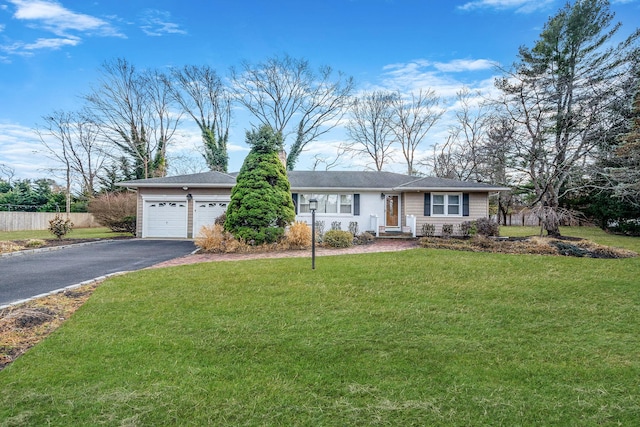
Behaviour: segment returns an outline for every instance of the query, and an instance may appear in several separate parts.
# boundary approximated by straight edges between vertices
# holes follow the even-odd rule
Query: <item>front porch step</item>
[[[383,233],[379,233],[379,237],[378,235],[377,238],[382,239],[414,239],[413,235],[410,233],[396,232],[392,232],[388,231]]]

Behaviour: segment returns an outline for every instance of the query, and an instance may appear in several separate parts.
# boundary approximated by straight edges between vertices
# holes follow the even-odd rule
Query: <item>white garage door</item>
[[[193,231],[194,238],[198,236],[202,227],[205,226],[210,226],[214,224],[216,218],[225,213],[228,204],[228,200],[223,201],[198,201],[194,202],[194,217],[193,222],[194,226]]]
[[[146,231],[144,237],[187,238],[187,205],[186,201],[145,201],[144,223]]]

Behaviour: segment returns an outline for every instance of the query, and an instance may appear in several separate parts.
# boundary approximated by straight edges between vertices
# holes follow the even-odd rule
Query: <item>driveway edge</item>
[[[0,254],[0,258],[4,257],[28,255],[41,252],[45,252],[58,250],[65,249],[71,247],[89,245],[98,243],[109,242],[114,241],[114,239],[102,239],[98,240],[89,242],[77,243],[67,244],[69,245],[52,246],[43,248],[29,249],[10,252]]]
[[[108,274],[84,281],[77,284],[67,286],[59,289],[33,296],[29,298],[23,299],[9,303],[10,304],[0,305],[0,310],[18,305],[37,299],[49,296],[69,290],[75,289],[90,284],[99,283],[111,277],[122,275],[129,273],[129,271],[122,271]]]

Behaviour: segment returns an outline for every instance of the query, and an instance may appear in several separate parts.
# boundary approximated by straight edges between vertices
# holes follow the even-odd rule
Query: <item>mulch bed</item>
[[[453,238],[446,238],[427,237],[420,239],[420,245],[425,248],[446,249],[465,251],[513,254],[526,254],[581,257],[612,259],[635,257],[639,254],[629,250],[600,245],[588,240],[572,237],[551,238],[547,237],[496,238],[479,236],[465,239]]]
[[[40,239],[16,240],[0,242],[0,254],[5,253],[19,251],[63,246],[84,243],[100,241],[106,239],[98,238],[66,238],[62,239]],[[110,240],[115,240],[132,239],[132,236],[117,236],[107,239]],[[38,244],[33,244],[34,240],[38,242]]]
[[[87,285],[9,307],[0,310],[0,370],[1,370],[56,329],[78,309],[91,295],[98,285],[97,282]]]

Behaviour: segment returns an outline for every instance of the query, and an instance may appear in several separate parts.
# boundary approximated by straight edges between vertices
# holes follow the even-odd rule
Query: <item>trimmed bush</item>
[[[435,226],[434,224],[424,223],[421,228],[422,236],[429,237],[433,237],[435,234]]]
[[[354,242],[355,240],[355,244],[360,245],[372,243],[375,239],[375,236],[368,232],[363,232],[355,237]]]
[[[499,236],[499,224],[495,221],[489,218],[480,218],[475,221],[476,226],[477,234],[484,236]]]
[[[324,235],[323,241],[327,246],[335,248],[346,248],[352,246],[353,242],[353,236],[350,232],[346,231],[338,230],[328,230]]]
[[[586,250],[570,243],[565,242],[557,240],[553,240],[555,241],[550,241],[550,244],[556,247],[560,255],[568,256],[581,257],[588,256],[590,252]]]
[[[63,219],[58,213],[53,219],[49,221],[49,231],[59,239],[60,239],[73,230],[73,222],[69,218]]]
[[[466,221],[458,225],[460,234],[461,237],[469,237],[475,235],[477,232],[475,223],[471,221]]]
[[[223,226],[226,220],[226,213],[227,212],[223,213],[215,219],[214,224],[217,224]]]
[[[44,245],[45,245],[46,242],[44,240],[40,239],[28,239],[24,244],[25,247],[30,248],[38,248]]]
[[[453,232],[453,225],[451,224],[443,224],[442,227],[442,237],[445,238],[449,238],[452,236]]]

